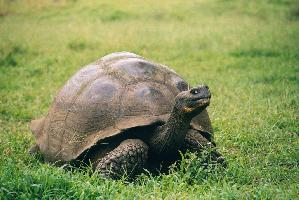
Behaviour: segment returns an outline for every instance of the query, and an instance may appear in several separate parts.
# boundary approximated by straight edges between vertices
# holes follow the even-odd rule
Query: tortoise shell
[[[83,152],[92,147],[104,139],[112,137],[119,134],[125,130],[130,128],[150,125],[158,121],[165,122],[169,117],[176,95],[180,92],[188,89],[188,84],[177,74],[171,69],[163,65],[155,63],[135,54],[127,52],[119,52],[110,54],[86,66],[77,72],[74,76],[70,78],[57,95],[49,111],[47,116],[38,120],[33,120],[31,124],[31,129],[36,138],[36,141],[46,161],[52,162],[61,161],[66,162],[71,161],[79,157]],[[206,109],[201,114],[197,116],[192,120],[191,125],[195,129],[212,132],[211,124]]]

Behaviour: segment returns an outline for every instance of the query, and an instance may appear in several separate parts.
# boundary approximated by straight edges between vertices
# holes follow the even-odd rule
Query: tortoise
[[[179,151],[201,151],[204,146],[214,146],[212,126],[206,108],[210,102],[211,95],[208,86],[202,85],[189,89],[188,83],[179,76],[175,71],[164,65],[155,63],[133,53],[127,52],[117,52],[105,56],[81,69],[71,78],[67,82],[56,96],[46,117],[31,121],[30,128],[36,140],[36,144],[31,148],[30,153],[40,152],[46,162],[59,164],[70,163],[77,160],[91,162],[94,169],[100,172],[103,177],[117,178],[128,172],[132,175],[136,174],[148,164],[149,160],[161,161],[176,157]],[[216,157],[221,160],[221,155],[216,152]]]

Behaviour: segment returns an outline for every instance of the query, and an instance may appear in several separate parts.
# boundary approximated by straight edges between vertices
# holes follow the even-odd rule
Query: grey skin
[[[44,161],[58,165],[70,163],[91,163],[94,168],[105,177],[116,178],[126,173],[130,176],[138,174],[142,168],[161,162],[179,159],[179,151],[184,153],[188,150],[195,152],[201,152],[203,148],[216,146],[213,140],[213,131],[206,107],[209,105],[211,96],[208,87],[203,85],[190,89],[188,83],[174,71],[168,67],[154,62],[130,52],[117,52],[105,56],[81,69],[69,79],[57,94],[46,116],[32,121],[30,125],[30,129],[35,137],[36,145],[31,148],[30,153],[40,151]],[[212,151],[212,158],[220,162],[224,160],[218,152]]]
[[[175,99],[175,103],[172,109],[170,116],[168,120],[164,125],[157,127],[149,141],[152,150],[158,155],[165,158],[171,156],[181,148],[182,148],[182,142],[186,136],[189,129],[189,125],[193,117],[199,114],[209,105],[210,101],[211,95],[207,86],[203,85],[192,89],[188,91],[184,91],[178,94]]]

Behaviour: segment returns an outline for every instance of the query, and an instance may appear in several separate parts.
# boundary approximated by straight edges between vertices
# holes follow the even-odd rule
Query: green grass
[[[101,199],[269,199],[298,199],[299,189],[299,139],[299,1],[293,0],[240,0],[209,0],[187,1],[170,0],[166,1],[95,1],[72,0],[49,1],[18,0],[12,1],[0,0],[0,173],[0,199],[92,199],[97,197]],[[30,120],[46,114],[55,94],[68,78],[81,67],[106,54],[117,51],[130,51],[172,67],[192,85],[204,82],[210,86],[213,96],[209,111],[215,131],[215,138],[220,150],[227,158],[229,165],[225,172],[215,169],[211,171],[202,169],[199,164],[199,158],[187,156],[179,169],[172,169],[169,175],[152,176],[148,174],[142,175],[135,182],[103,180],[89,170],[67,170],[49,165],[29,156],[26,151],[34,143],[34,139],[28,128]]]

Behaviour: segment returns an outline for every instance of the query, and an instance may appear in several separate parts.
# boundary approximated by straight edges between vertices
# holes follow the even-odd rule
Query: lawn
[[[0,0],[0,199],[192,199],[299,199],[299,142],[298,138],[299,128],[299,0],[207,0],[185,1],[174,0],[156,1],[146,1],[46,0],[41,1],[33,0]],[[46,114],[55,94],[71,75],[83,66],[109,53],[118,51],[130,51],[173,68],[192,85],[207,83],[212,91],[212,102],[208,110],[214,127],[215,139],[219,149],[225,156],[229,164],[226,170],[202,168],[199,162],[200,158],[189,155],[182,162],[180,168],[172,168],[169,174],[155,176],[145,173],[132,182],[125,180],[103,180],[88,168],[84,170],[68,170],[40,162],[38,158],[29,156],[27,150],[34,143],[34,139],[27,126],[31,120]]]

